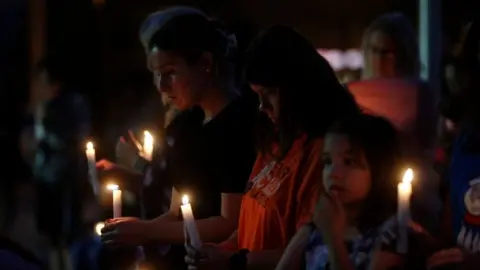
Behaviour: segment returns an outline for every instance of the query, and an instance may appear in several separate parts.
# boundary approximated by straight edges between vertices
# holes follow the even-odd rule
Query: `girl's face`
[[[340,199],[345,205],[352,204],[363,201],[366,198],[371,187],[371,176],[369,167],[363,153],[360,153],[352,149],[347,135],[341,134],[328,133],[326,136],[324,151],[323,183],[325,191],[329,193],[336,192]]]
[[[396,74],[396,54],[395,45],[392,39],[386,35],[381,32],[376,31],[370,34],[367,38],[366,43],[367,41],[366,48],[364,54],[366,64],[366,68],[370,69],[370,75],[375,78],[384,77],[394,77]]]
[[[254,84],[250,84],[251,89],[258,95],[260,103],[260,110],[268,115],[270,119],[274,124],[278,122],[280,115],[280,99],[278,89],[266,87],[259,85]]]
[[[162,98],[167,100],[180,110],[184,110],[196,105],[201,102],[211,82],[211,58],[207,54],[201,57],[197,64],[190,64],[186,62],[184,58],[173,55],[157,49],[148,56],[149,67],[153,74],[153,81],[158,91],[162,94]]]

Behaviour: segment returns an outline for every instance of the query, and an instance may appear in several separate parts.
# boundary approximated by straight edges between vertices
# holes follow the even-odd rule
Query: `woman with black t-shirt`
[[[253,140],[253,131],[258,108],[256,100],[242,95],[234,86],[233,69],[229,59],[235,48],[235,40],[198,10],[182,7],[176,7],[151,14],[140,28],[141,39],[148,55],[148,65],[154,76],[154,81],[159,91],[168,97],[181,112],[170,125],[170,140],[165,159],[165,171],[161,180],[169,182],[173,185],[170,209],[167,213],[155,219],[146,221],[128,217],[109,220],[104,228],[102,237],[105,243],[120,245],[136,245],[152,242],[163,244],[183,244],[185,240],[180,213],[181,195],[188,194],[191,200],[201,240],[205,242],[215,242],[224,239],[237,228],[240,206],[246,183],[255,158],[255,150]],[[133,162],[138,161],[137,156]]]

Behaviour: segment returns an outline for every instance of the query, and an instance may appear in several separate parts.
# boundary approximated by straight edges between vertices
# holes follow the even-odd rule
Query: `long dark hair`
[[[185,59],[188,64],[195,64],[200,58],[203,52],[208,52],[212,53],[214,60],[214,71],[220,76],[224,77],[233,75],[233,66],[229,66],[236,52],[235,48],[236,46],[232,36],[228,34],[225,27],[220,21],[208,18],[205,14],[198,10],[191,8],[179,6],[170,8],[151,14],[142,25],[140,29],[140,38],[146,50],[150,51],[155,47],[168,53],[172,53]]]
[[[246,51],[243,75],[246,82],[278,89],[281,103],[279,125],[275,126],[269,121],[260,121],[258,135],[258,145],[261,153],[273,155],[277,158],[283,158],[287,153],[295,139],[301,134],[305,134],[310,138],[323,136],[328,126],[343,116],[358,112],[359,110],[353,97],[339,82],[333,70],[328,63],[317,51],[307,39],[291,28],[277,25],[271,27],[264,31],[254,40]],[[279,153],[273,153],[272,146],[278,142],[279,148]]]
[[[363,230],[377,227],[397,211],[397,184],[401,175],[402,158],[398,134],[394,127],[384,118],[370,115],[359,115],[359,116],[346,119],[339,122],[334,125],[329,129],[328,133],[347,135],[352,149],[357,154],[362,154],[365,156],[372,178],[371,188],[361,212],[358,221],[358,227]]]

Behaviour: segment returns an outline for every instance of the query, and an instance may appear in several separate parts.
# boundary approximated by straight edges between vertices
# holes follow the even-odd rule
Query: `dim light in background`
[[[322,55],[330,64],[335,71],[344,70],[342,69],[358,70],[364,68],[364,62],[363,55],[360,50],[356,49],[351,49],[343,51],[336,49],[317,49],[318,53]]]

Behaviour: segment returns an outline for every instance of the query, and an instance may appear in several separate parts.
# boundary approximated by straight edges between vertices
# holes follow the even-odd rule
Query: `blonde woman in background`
[[[416,168],[416,189],[414,193],[416,197],[422,199],[421,205],[415,205],[418,221],[430,229],[435,223],[440,206],[440,201],[436,193],[438,189],[438,177],[433,170],[433,156],[436,143],[438,113],[435,102],[435,97],[428,84],[419,78],[420,64],[418,53],[417,35],[410,21],[403,15],[399,13],[391,13],[380,16],[365,31],[362,42],[365,64],[361,81],[349,83],[348,87],[361,107],[368,113],[385,117],[402,133],[402,144],[403,152],[409,164]]]

